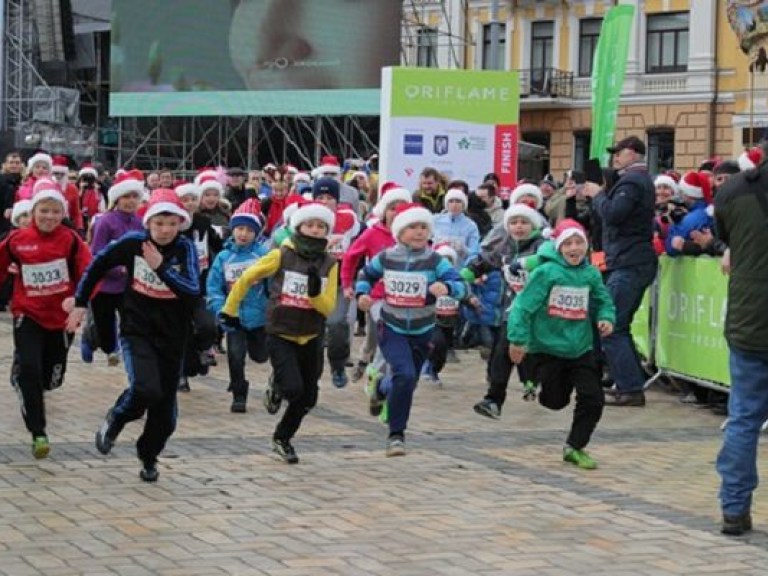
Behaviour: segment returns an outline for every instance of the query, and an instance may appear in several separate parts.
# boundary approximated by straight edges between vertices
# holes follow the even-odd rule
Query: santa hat
[[[529,206],[521,203],[519,204],[511,204],[504,213],[504,224],[506,228],[509,224],[510,220],[516,217],[522,217],[528,220],[532,225],[534,229],[539,229],[544,226],[544,222],[540,213]]]
[[[179,199],[183,198],[184,196],[191,195],[195,196],[196,199],[199,200],[202,192],[200,187],[193,183],[182,183],[184,184],[177,185],[174,189]]]
[[[654,187],[662,186],[666,186],[672,189],[673,193],[678,194],[678,184],[670,175],[663,174],[656,177],[654,181]]]
[[[315,219],[322,221],[327,225],[327,235],[334,229],[335,223],[335,215],[329,208],[317,202],[308,202],[297,209],[290,217],[290,226],[293,230],[298,231],[302,223]]]
[[[681,174],[675,170],[671,169],[664,172],[664,175],[671,177],[675,182],[678,185],[681,179]]]
[[[438,243],[433,246],[433,250],[440,255],[449,259],[454,267],[458,262],[458,255],[456,251],[452,248],[450,244],[446,243]]]
[[[555,228],[552,236],[555,244],[555,248],[559,251],[562,244],[569,238],[575,235],[581,237],[586,242],[588,241],[584,228],[577,221],[567,218],[560,221]]]
[[[242,203],[231,217],[229,225],[232,230],[238,226],[246,226],[251,229],[259,236],[264,226],[264,220],[261,213],[261,207],[259,201],[254,198],[250,198]]]
[[[52,163],[51,172],[55,174],[57,173],[62,174],[67,174],[69,170],[67,158],[65,156],[57,155],[52,158]]]
[[[381,189],[379,199],[372,211],[373,215],[380,219],[383,219],[387,208],[392,204],[396,202],[401,202],[408,203],[412,202],[412,193],[408,190],[399,186],[393,182],[387,182]]]
[[[83,164],[78,173],[78,178],[86,175],[90,175],[94,177],[94,178],[98,177],[98,173],[96,169],[89,163],[85,163],[87,164]]]
[[[32,210],[33,204],[31,200],[21,200],[13,204],[11,218],[11,224],[14,226],[18,226],[18,221],[21,216],[25,214],[30,214]]]
[[[141,197],[144,191],[144,174],[139,170],[135,169],[127,172],[123,170],[115,179],[112,186],[109,189],[108,194],[109,206],[111,207],[115,205],[120,197],[132,193],[137,193]]]
[[[757,147],[753,147],[743,152],[738,158],[738,163],[741,170],[744,171],[756,168],[758,164],[762,161],[763,157],[761,149]]]
[[[46,178],[41,178],[35,182],[33,189],[33,194],[31,200],[32,204],[30,208],[34,209],[38,202],[48,199],[56,200],[61,203],[64,208],[65,214],[67,211],[67,203],[61,191],[61,188],[58,183]]]
[[[294,178],[293,182],[295,187],[298,183],[303,182],[309,184],[311,183],[311,179],[310,175],[305,172],[299,172],[294,175]]]
[[[312,177],[316,179],[326,175],[331,175],[337,177],[341,174],[341,170],[338,159],[335,156],[327,155],[322,157],[320,165],[312,170]]]
[[[267,163],[262,169],[262,171],[275,171],[277,170],[277,166],[275,164],[271,163]]]
[[[348,204],[343,203],[338,206],[335,216],[335,225],[334,230],[339,233],[348,234],[352,237],[358,236],[361,227],[359,218],[353,208]]]
[[[219,172],[214,168],[207,167],[199,170],[195,177],[193,181],[195,184],[200,185],[202,179],[208,177],[212,178],[218,181],[219,176]]]
[[[154,191],[151,196],[143,217],[143,223],[144,227],[148,228],[150,219],[155,216],[162,214],[172,214],[181,217],[182,221],[181,226],[181,230],[187,230],[191,224],[191,217],[184,207],[181,203],[177,194],[174,190],[169,189],[159,188]]]
[[[399,239],[400,233],[407,227],[417,223],[422,223],[426,224],[431,235],[433,224],[433,216],[431,212],[419,204],[413,203],[409,203],[398,206],[392,225],[392,233],[395,239]]]
[[[521,199],[526,196],[531,196],[535,198],[535,203],[529,205],[537,210],[542,208],[543,204],[543,195],[539,187],[533,184],[528,183],[524,183],[517,186],[512,192],[510,196],[510,204],[515,204],[521,202]]]
[[[368,175],[365,172],[361,171],[356,171],[349,174],[346,179],[346,182],[350,182],[353,181],[359,177],[362,177],[367,183],[368,179]]]
[[[302,206],[306,204],[306,200],[300,196],[293,196],[288,202],[283,211],[282,215],[282,219],[284,226],[290,228],[292,224],[290,220],[291,216]]]
[[[468,205],[468,200],[467,196],[462,189],[458,188],[450,188],[446,193],[444,197],[444,203],[446,207],[450,201],[455,200],[461,201],[463,206],[463,210],[466,210]]]
[[[708,175],[692,171],[684,174],[679,185],[679,189],[682,194],[689,197],[699,199],[704,199],[707,203],[711,203],[712,195],[710,181]]]
[[[284,167],[284,171],[285,173],[298,174],[299,171],[297,167],[291,164],[285,164]]]
[[[49,171],[52,170],[53,162],[52,157],[48,154],[43,152],[39,152],[30,157],[27,163],[27,169],[31,171],[35,164],[40,163],[46,164]]]
[[[214,190],[221,196],[224,192],[223,186],[216,176],[212,174],[205,174],[203,175],[198,175],[195,179],[194,183],[199,187],[200,195],[207,190]]]

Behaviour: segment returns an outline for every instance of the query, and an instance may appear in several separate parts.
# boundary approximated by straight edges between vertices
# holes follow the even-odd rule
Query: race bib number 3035
[[[33,297],[46,296],[66,292],[69,286],[70,279],[67,264],[65,258],[61,258],[49,262],[37,264],[25,264],[21,265],[22,282],[28,296]]]
[[[573,320],[582,320],[587,318],[589,301],[589,287],[582,287],[554,286],[550,293],[548,307],[548,312],[550,316]]]
[[[400,307],[422,307],[426,304],[427,290],[427,277],[423,274],[415,272],[401,272],[386,270],[384,273],[384,279],[385,298],[387,303],[393,306]]]

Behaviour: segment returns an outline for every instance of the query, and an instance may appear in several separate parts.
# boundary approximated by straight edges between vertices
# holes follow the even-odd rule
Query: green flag
[[[619,101],[624,79],[632,25],[634,16],[634,5],[617,5],[609,10],[602,24],[594,59],[592,78],[592,129],[590,151],[590,158],[598,159],[601,166],[606,166],[609,158],[606,148],[613,144]]]

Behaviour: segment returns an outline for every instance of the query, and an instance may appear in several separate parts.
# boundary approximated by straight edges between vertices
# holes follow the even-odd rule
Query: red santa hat
[[[311,176],[305,172],[299,172],[294,175],[293,185],[296,186],[302,182],[309,184],[311,184]]]
[[[144,191],[144,174],[139,170],[136,169],[129,171],[120,170],[108,192],[108,199],[110,207],[114,206],[120,197],[132,193],[136,193],[141,197]]]
[[[52,170],[53,162],[52,158],[49,154],[42,152],[38,152],[28,159],[27,165],[27,169],[31,171],[35,164],[42,163],[46,165],[49,171]]]
[[[673,193],[676,194],[678,193],[678,182],[672,177],[666,174],[661,174],[654,179],[654,184],[656,187],[661,186],[666,186],[672,189]]]
[[[466,211],[468,204],[468,198],[462,189],[458,188],[450,188],[446,193],[444,197],[444,202],[446,209],[449,202],[453,200],[457,200],[461,201],[463,206],[463,210]]]
[[[170,189],[159,188],[154,191],[151,196],[143,216],[143,225],[148,228],[150,219],[155,216],[163,214],[174,214],[182,218],[181,230],[187,230],[191,224],[191,217],[184,207],[181,203],[175,191]]]
[[[11,218],[11,224],[14,226],[18,226],[18,221],[21,216],[25,214],[31,214],[33,204],[31,200],[21,200],[13,204]]]
[[[408,203],[412,202],[412,193],[408,190],[400,186],[393,182],[387,182],[381,187],[379,199],[373,209],[372,214],[381,220],[384,216],[387,209],[392,203],[399,202]]]
[[[206,173],[201,175],[196,176],[194,184],[198,186],[201,194],[207,190],[215,190],[220,197],[224,192],[223,186],[215,174]]]
[[[691,171],[684,174],[679,184],[680,193],[688,197],[705,200],[707,203],[711,203],[712,197],[711,186],[709,176],[700,172]]]
[[[326,155],[321,158],[321,161],[319,166],[312,170],[312,177],[316,179],[325,175],[337,177],[341,174],[341,170],[339,160],[334,155]]]
[[[51,172],[55,174],[67,174],[69,170],[67,158],[61,155],[57,155],[52,157],[52,163]]]
[[[201,187],[193,183],[185,183],[187,182],[175,186],[174,190],[178,197],[180,199],[188,195],[192,195],[198,200],[200,199],[202,192]]]
[[[67,211],[67,203],[62,193],[61,188],[55,181],[45,178],[41,178],[35,182],[33,189],[33,194],[31,198],[32,203],[31,208],[32,210],[42,200],[50,199],[55,200],[61,203],[64,209],[65,215]]]
[[[738,164],[741,170],[744,171],[755,168],[762,161],[763,157],[762,150],[758,147],[753,147],[743,152],[738,158]]]
[[[552,235],[556,248],[558,251],[563,243],[568,239],[574,236],[579,236],[586,242],[588,241],[586,233],[581,224],[572,219],[567,218],[560,221],[555,228]]]
[[[397,209],[395,217],[392,224],[392,233],[395,239],[399,239],[400,233],[406,228],[414,224],[419,223],[426,224],[431,235],[433,227],[433,216],[431,212],[419,204],[413,202],[401,205]]]
[[[458,262],[458,254],[452,247],[449,243],[438,243],[433,246],[433,250],[442,256],[449,259],[454,267]]]
[[[94,166],[89,163],[84,163],[81,167],[78,173],[78,177],[81,177],[85,175],[90,175],[94,177],[94,178],[98,177],[98,173]]]
[[[334,229],[335,223],[335,216],[333,212],[324,205],[318,202],[307,202],[297,209],[290,217],[290,225],[292,229],[298,231],[302,223],[315,219],[322,221],[327,225],[327,235]]]
[[[507,228],[510,220],[516,217],[522,217],[528,220],[532,225],[534,229],[539,229],[543,227],[545,223],[540,213],[526,204],[520,203],[516,204],[511,204],[504,213],[504,224]]]
[[[349,233],[352,238],[359,234],[361,225],[358,217],[351,205],[343,203],[338,205],[335,217],[336,218],[334,232],[346,234]]]
[[[538,210],[542,208],[543,204],[543,195],[540,188],[534,184],[524,183],[517,186],[512,192],[510,196],[510,204],[525,203]],[[531,196],[534,200],[533,202],[523,199],[527,196]]]
[[[282,215],[282,219],[284,226],[291,228],[292,224],[290,219],[293,214],[302,206],[308,202],[301,196],[295,195],[290,197],[283,211]]]

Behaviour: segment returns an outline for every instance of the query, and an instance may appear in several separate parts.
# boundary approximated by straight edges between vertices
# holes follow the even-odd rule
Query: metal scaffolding
[[[306,169],[315,165],[324,154],[333,154],[345,158],[366,158],[378,150],[379,116],[249,117],[165,117],[109,118],[100,103],[106,102],[107,83],[99,79],[108,75],[97,69],[96,81],[87,84],[73,80],[73,87],[82,92],[81,105],[96,107],[96,118],[88,118],[89,127],[97,137],[78,136],[78,142],[90,145],[71,150],[72,155],[83,159],[88,155],[110,167],[135,166],[144,169],[170,168],[183,173],[202,166],[226,165],[254,168],[269,162],[289,162]],[[433,49],[441,57],[435,61],[451,68],[465,68],[467,47],[470,43],[467,20],[471,0],[443,0],[435,1],[403,0],[401,29],[402,65],[415,65],[421,51]],[[7,0],[6,5],[5,129],[19,132],[22,144],[34,146],[29,134],[21,134],[33,118],[32,95],[34,88],[45,84],[35,65],[34,55],[39,51],[32,2],[21,0]]]

